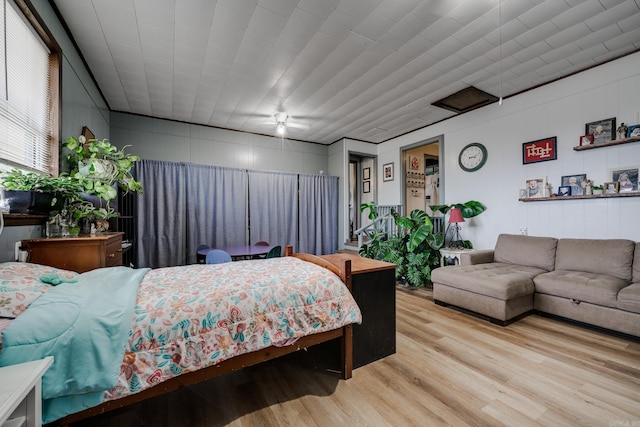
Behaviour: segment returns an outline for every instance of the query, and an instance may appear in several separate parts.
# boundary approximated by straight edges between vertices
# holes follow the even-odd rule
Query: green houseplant
[[[439,250],[442,246],[444,241],[444,235],[440,233],[433,233],[433,223],[425,211],[416,209],[407,216],[402,216],[392,210],[392,215],[399,230],[398,234],[389,236],[377,226],[368,235],[370,240],[368,244],[362,245],[359,252],[361,256],[382,260],[396,264],[396,278],[400,280],[406,280],[411,286],[422,287],[431,279],[431,270],[439,265],[440,255]],[[360,206],[360,211],[369,210],[369,218],[375,221],[378,217],[377,207],[374,201]]]
[[[57,177],[50,177],[41,173],[27,172],[14,168],[2,176],[1,183],[3,190],[3,197],[9,202],[11,212],[22,213],[47,214],[51,211],[58,210],[70,199],[75,199],[80,191],[80,186],[78,182],[67,174],[62,173]]]
[[[457,208],[461,211],[463,218],[472,218],[486,211],[487,207],[480,202],[473,200],[463,203],[457,203],[446,205],[431,205],[430,208],[434,213],[439,211],[445,216],[452,208]],[[460,242],[456,242],[466,249],[472,249],[473,247],[472,243],[468,240],[463,240]],[[445,238],[448,235],[451,224],[449,224],[444,234]]]
[[[92,203],[80,197],[68,207],[70,217],[74,220],[79,222],[88,221],[95,224],[97,228],[103,230],[108,227],[108,219],[117,216],[109,202],[117,197],[117,187],[121,188],[126,192],[132,191],[142,195],[143,190],[140,182],[135,180],[131,173],[131,169],[134,163],[140,160],[139,156],[125,153],[126,146],[119,150],[106,139],[87,139],[83,136],[77,137],[68,137],[65,146],[69,151],[67,158],[71,167],[70,175],[79,183],[82,193],[97,198],[97,203]]]

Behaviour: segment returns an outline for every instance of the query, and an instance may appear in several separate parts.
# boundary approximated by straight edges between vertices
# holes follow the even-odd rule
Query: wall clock
[[[480,143],[475,142],[467,145],[460,151],[459,158],[459,165],[464,171],[471,172],[479,170],[486,162],[488,155],[486,147]]]

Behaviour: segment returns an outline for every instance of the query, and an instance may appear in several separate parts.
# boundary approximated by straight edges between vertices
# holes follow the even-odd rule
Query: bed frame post
[[[353,346],[352,342],[353,334],[353,329],[351,323],[343,328],[343,334],[341,340],[341,369],[342,379],[349,379],[352,377],[353,363]],[[341,259],[341,279],[345,284],[349,290],[349,292],[352,292],[352,283],[351,260],[347,259]]]

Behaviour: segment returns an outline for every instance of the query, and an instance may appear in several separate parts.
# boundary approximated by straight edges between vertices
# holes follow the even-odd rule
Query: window
[[[23,0],[0,0],[0,163],[7,166],[43,172],[52,175],[58,174],[59,84],[59,48],[42,23],[31,6]]]

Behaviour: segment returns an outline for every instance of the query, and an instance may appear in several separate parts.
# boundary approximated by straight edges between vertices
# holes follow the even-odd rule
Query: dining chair
[[[269,243],[265,241],[259,241],[255,243],[254,246],[269,246]]]
[[[218,264],[222,263],[231,262],[232,260],[231,256],[226,251],[219,249],[212,249],[207,253],[206,258],[206,264]]]
[[[267,253],[266,257],[267,259],[271,258],[280,257],[281,255],[281,246],[275,246]]]
[[[197,246],[196,253],[196,257],[197,263],[199,263],[204,264],[206,260],[206,255],[202,255],[198,254],[198,251],[209,248],[209,246],[205,244],[201,244]]]

